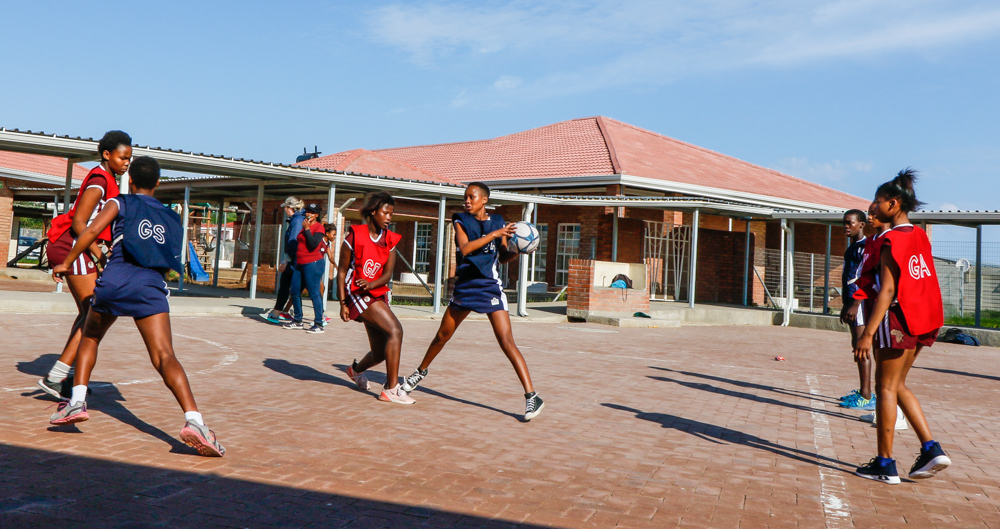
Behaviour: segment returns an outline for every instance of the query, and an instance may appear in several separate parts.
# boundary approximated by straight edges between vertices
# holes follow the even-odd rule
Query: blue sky
[[[289,163],[305,146],[329,153],[360,147],[375,148],[489,138],[576,117],[603,115],[864,197],[906,165],[922,171],[917,194],[933,209],[1000,209],[1000,6],[996,2],[965,0],[857,1],[764,0],[640,1],[627,2],[293,2],[202,2],[138,3],[22,2],[5,4],[0,24],[5,40],[0,61],[0,126],[94,137],[111,128],[125,129],[138,143]],[[973,230],[937,227],[936,239],[967,240]],[[1000,230],[988,228],[987,239],[1000,241]]]

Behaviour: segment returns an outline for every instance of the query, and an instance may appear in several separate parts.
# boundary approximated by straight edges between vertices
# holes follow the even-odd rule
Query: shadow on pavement
[[[806,412],[814,412],[819,413],[833,417],[851,420],[857,420],[856,416],[845,413],[816,408],[810,406],[790,403],[766,397],[762,397],[748,393],[730,390],[703,383],[689,382],[664,377],[648,376],[648,378],[659,381],[674,383],[686,387],[732,397],[793,409]]]
[[[92,380],[89,385],[92,392],[87,398],[87,410],[99,411],[143,433],[163,441],[171,447],[171,453],[197,454],[197,451],[189,447],[178,439],[164,431],[140,419],[122,404],[125,400],[119,389],[111,383]],[[45,354],[32,361],[17,363],[18,372],[40,377],[45,376],[55,361],[60,357],[56,354]],[[81,433],[75,424],[68,426],[52,426],[47,429],[52,432],[67,433]],[[40,390],[36,390],[20,394],[24,396],[31,396],[38,400],[55,401],[57,400]],[[46,420],[55,408],[39,414],[39,421]],[[178,433],[184,424],[179,424]],[[178,407],[178,417],[182,413]],[[163,391],[170,391],[164,386]]]
[[[940,373],[979,378],[996,381],[1000,381],[1000,377],[996,376],[965,372],[947,369],[925,367],[917,366],[913,366],[914,369],[928,370]]]
[[[650,368],[684,375],[704,379],[731,384],[740,387],[744,387],[769,391],[794,397],[808,398],[813,399],[821,398],[827,402],[836,404],[838,402],[832,398],[819,395],[815,395],[806,391],[785,389],[772,386],[731,379],[705,374],[686,371],[680,371],[658,366],[646,366]]]
[[[295,364],[283,359],[272,359],[270,358],[263,361],[264,367],[298,380],[305,381],[313,381],[331,384],[345,387],[353,390],[357,390],[357,386],[347,378],[342,379],[320,371],[312,367],[299,364]]]
[[[413,506],[239,480],[217,476],[156,468],[6,445],[0,447],[0,500],[0,528],[37,527],[198,527],[357,527],[379,528],[388,527],[495,528],[536,527],[453,513],[423,506]]]
[[[637,418],[657,423],[664,428],[673,429],[687,433],[716,444],[723,444],[722,442],[734,443],[771,452],[778,455],[803,462],[825,467],[844,472],[852,473],[836,465],[846,466],[851,468],[855,466],[835,459],[819,455],[815,453],[783,446],[767,440],[735,430],[667,414],[645,412],[632,408],[610,403],[602,403],[601,405],[610,408],[635,414]]]

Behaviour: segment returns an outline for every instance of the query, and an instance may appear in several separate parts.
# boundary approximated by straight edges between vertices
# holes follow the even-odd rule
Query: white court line
[[[199,375],[211,373],[232,364],[237,361],[239,357],[237,352],[230,347],[220,343],[201,338],[178,334],[173,336],[200,341],[223,350],[228,353],[220,362],[208,368],[191,373],[191,375]],[[162,377],[153,377],[155,378],[140,379],[129,381],[114,383],[104,383],[92,384],[91,387],[126,386],[161,381]],[[4,392],[19,391],[25,391],[38,389],[37,385],[23,388],[2,388]]]
[[[831,529],[835,529],[851,525],[849,508],[845,495],[846,485],[840,473],[826,466],[819,466],[821,493],[821,501],[826,519],[826,526]],[[829,423],[824,412],[827,408],[822,400],[810,399],[810,405],[815,411],[810,411],[813,423],[814,443],[818,455],[835,460],[836,456]],[[818,376],[809,373],[806,378],[810,393],[815,396],[822,396],[819,389]]]

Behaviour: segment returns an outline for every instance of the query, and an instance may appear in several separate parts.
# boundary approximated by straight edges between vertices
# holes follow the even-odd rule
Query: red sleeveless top
[[[893,258],[900,270],[896,297],[912,336],[918,336],[942,328],[944,319],[942,298],[931,251],[931,244],[926,234],[921,228],[910,225],[902,225],[885,232],[883,245],[889,248]]]
[[[862,262],[861,267],[856,284],[858,288],[853,295],[854,299],[866,300],[864,299],[874,300],[877,296],[880,289],[880,262],[881,250],[884,239],[885,232],[871,237],[866,244],[862,257]]]
[[[107,200],[117,197],[120,193],[117,182],[111,174],[98,165],[89,172],[81,184],[76,199],[68,211],[54,218],[47,235],[50,242],[56,241],[67,231],[71,228],[77,205],[85,190],[87,190],[91,179],[95,177],[103,177],[106,181],[106,191],[97,206],[94,213],[88,223],[100,212]],[[108,242],[112,241],[111,226],[103,230],[97,240]]]
[[[364,279],[370,282],[380,278],[388,261],[389,256],[401,239],[401,235],[385,229],[377,240],[373,241],[370,235],[368,225],[353,225],[345,240],[352,251],[353,259],[346,278],[347,286],[353,294],[366,292],[353,283],[357,279]],[[378,288],[367,291],[369,295],[376,297],[386,294],[390,290],[388,284]]]

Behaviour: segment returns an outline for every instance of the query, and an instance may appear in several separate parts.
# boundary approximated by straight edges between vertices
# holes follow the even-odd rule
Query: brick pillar
[[[10,240],[12,235],[13,223],[13,194],[6,179],[0,179],[0,258],[0,269],[6,268],[7,262],[7,257],[10,250]]]

